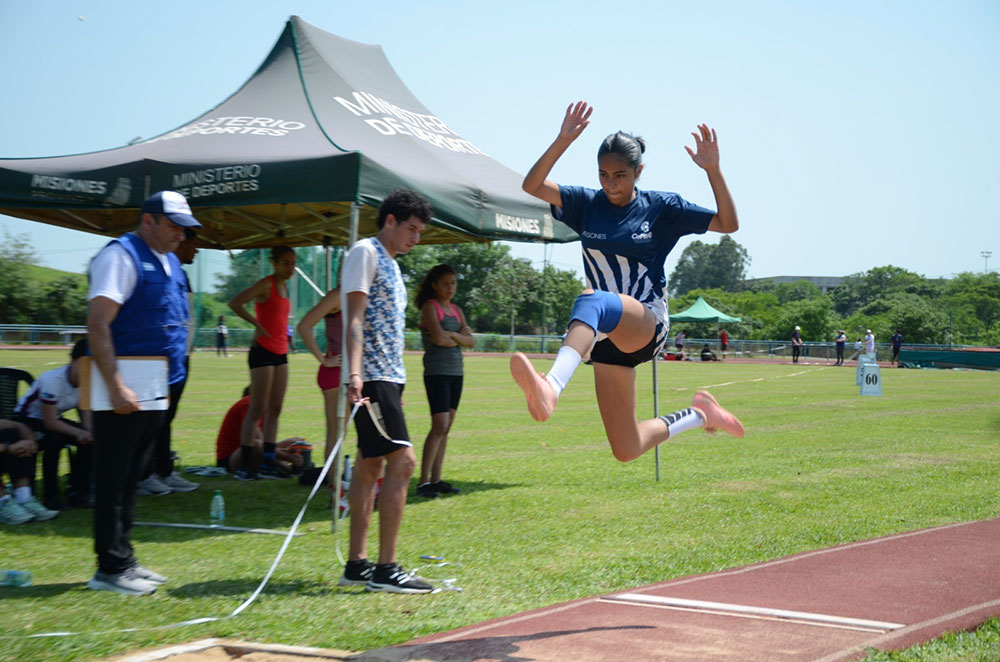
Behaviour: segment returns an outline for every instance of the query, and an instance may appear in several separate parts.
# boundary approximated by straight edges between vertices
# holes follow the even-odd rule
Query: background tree
[[[30,236],[26,234],[12,235],[5,230],[3,244],[0,248],[0,272],[3,276],[0,280],[0,319],[5,323],[34,323],[39,292],[37,281],[30,277],[30,266],[37,264],[37,257],[30,243]]]
[[[804,341],[823,341],[831,339],[835,330],[836,320],[829,297],[821,296],[817,298],[799,300],[781,306],[777,310],[777,315],[766,328],[767,338],[778,340],[790,339],[796,325],[801,326],[801,336]]]
[[[736,292],[742,288],[747,268],[751,261],[747,250],[728,235],[723,235],[718,244],[708,244],[695,240],[684,249],[674,270],[669,278],[669,289],[676,296],[682,295],[694,289],[700,288],[704,289],[717,288]]]
[[[508,328],[512,344],[519,314],[524,308],[529,296],[538,291],[539,280],[538,274],[526,260],[513,260],[505,263],[487,277],[484,283],[470,292],[469,297],[473,304],[490,310],[494,316],[490,323],[490,327],[495,328],[498,322],[505,319],[509,324]]]
[[[63,276],[50,281],[44,285],[41,296],[36,301],[37,307],[33,321],[42,324],[65,325],[82,325],[86,323],[87,311],[87,293],[86,288],[81,279],[73,276]]]

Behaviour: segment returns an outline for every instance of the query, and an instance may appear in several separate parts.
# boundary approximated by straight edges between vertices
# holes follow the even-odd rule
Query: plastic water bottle
[[[216,489],[211,500],[210,511],[210,521],[212,526],[223,526],[225,523],[225,518],[226,514],[225,509],[225,503],[223,498],[221,489]]]
[[[2,581],[0,581],[0,586],[17,587],[27,587],[32,585],[32,576],[30,571],[11,570],[0,571],[0,577],[2,577]]]
[[[352,476],[353,472],[353,468],[351,462],[350,456],[345,454],[344,459],[344,464],[342,476],[342,482],[350,483]]]

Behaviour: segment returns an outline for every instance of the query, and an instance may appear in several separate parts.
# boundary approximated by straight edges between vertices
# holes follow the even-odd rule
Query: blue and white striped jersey
[[[563,208],[552,207],[553,216],[581,234],[584,269],[588,288],[629,295],[647,306],[658,320],[666,324],[668,314],[666,291],[665,259],[682,235],[705,233],[715,212],[688,202],[675,193],[636,190],[637,196],[627,205],[619,208],[608,201],[603,190],[581,187],[559,186]]]

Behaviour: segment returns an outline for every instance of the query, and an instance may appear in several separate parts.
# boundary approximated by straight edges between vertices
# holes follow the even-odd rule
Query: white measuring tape
[[[366,405],[381,434],[385,434],[374,415],[367,397],[355,404],[340,436],[325,463],[323,468],[286,536],[280,549],[265,576],[251,596],[228,615],[220,617],[205,617],[186,620],[178,623],[144,628],[131,628],[89,633],[97,635],[166,629],[225,620],[237,616],[250,606],[257,598],[266,586],[292,540],[309,504],[324,481],[346,435],[348,425],[354,418],[362,404]],[[37,634],[18,636],[2,636],[0,639],[11,639],[57,637],[73,636],[83,634],[79,632],[47,632]]]

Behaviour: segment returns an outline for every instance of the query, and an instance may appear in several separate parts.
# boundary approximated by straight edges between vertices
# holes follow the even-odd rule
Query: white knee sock
[[[567,384],[582,360],[581,356],[576,350],[571,347],[564,345],[559,350],[553,366],[547,374],[546,378],[552,387],[557,397],[559,396]]]
[[[688,430],[697,428],[703,426],[704,422],[700,414],[692,408],[688,408],[665,416],[658,417],[667,424],[668,428],[669,438]]]
[[[32,496],[31,486],[25,486],[23,487],[17,487],[13,489],[15,499],[19,504],[27,502],[31,500]]]

